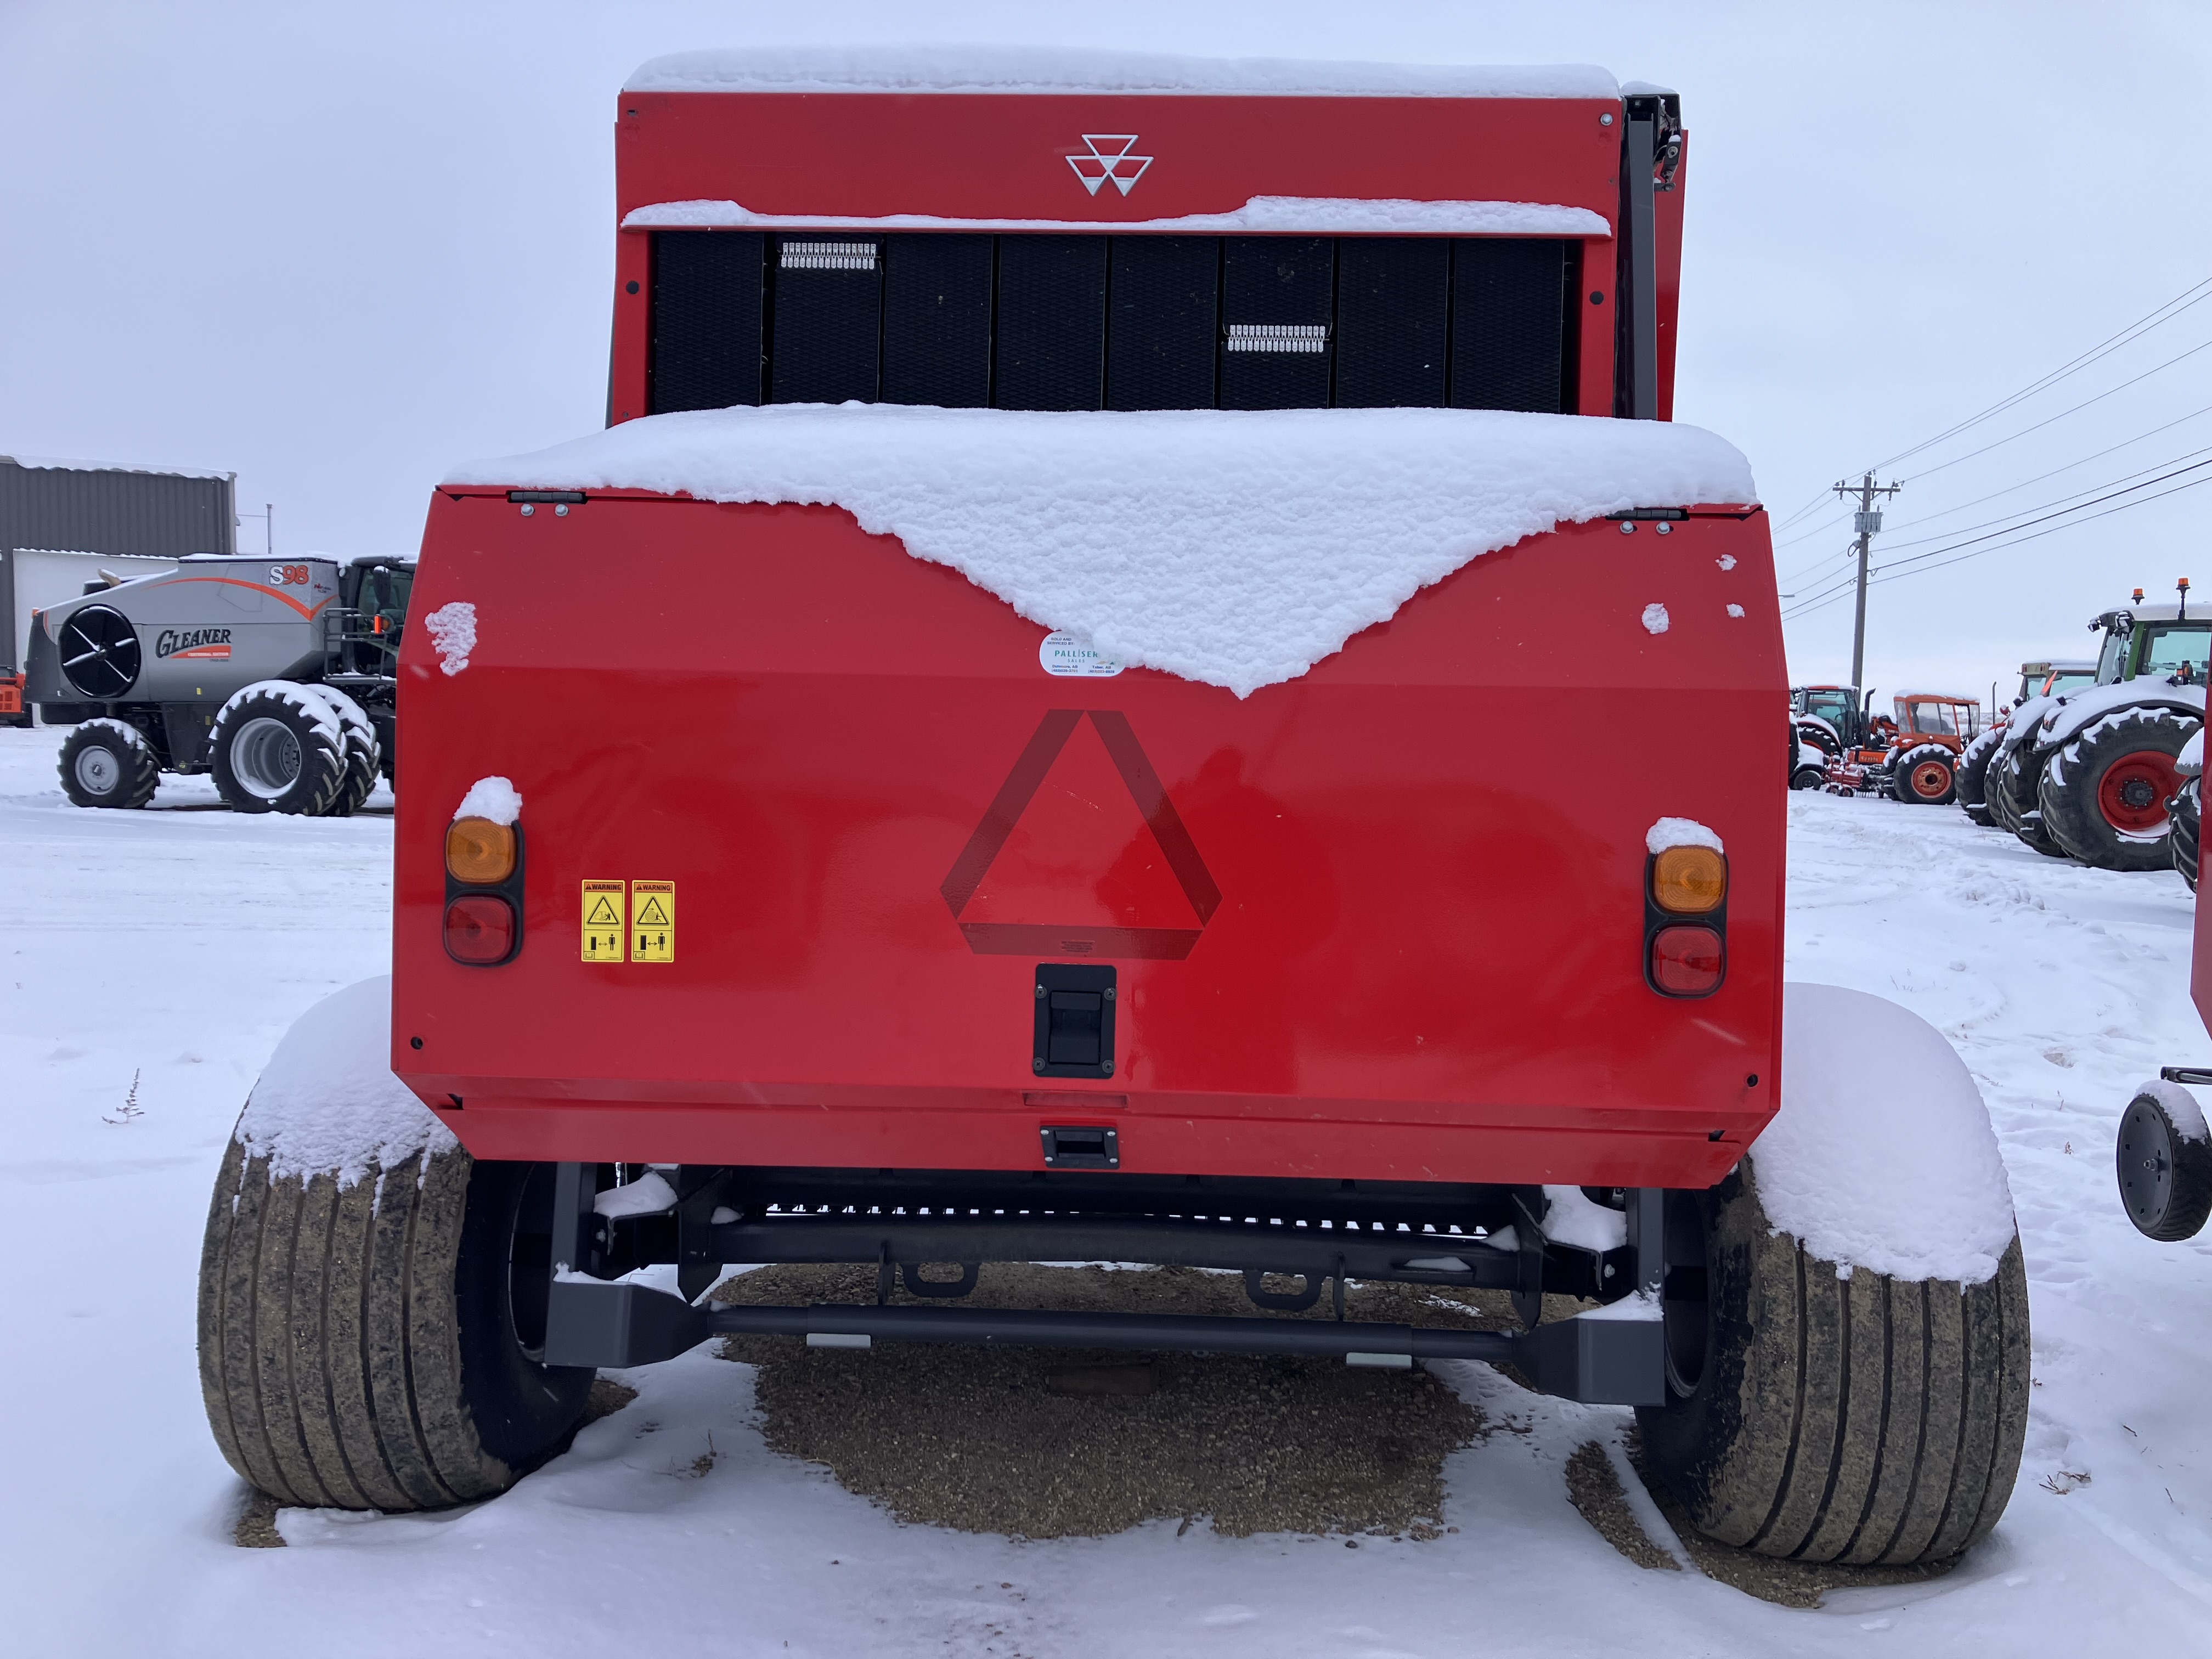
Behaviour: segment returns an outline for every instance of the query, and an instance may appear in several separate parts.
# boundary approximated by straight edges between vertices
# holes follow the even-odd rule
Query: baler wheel
[[[348,767],[343,725],[333,710],[319,720],[301,701],[309,689],[289,684],[262,683],[236,692],[219,710],[210,742],[210,770],[220,795],[233,810],[248,813],[277,812],[312,816],[325,813],[348,782]]]
[[[2116,1171],[2124,1207],[2140,1233],[2159,1242],[2178,1242],[2195,1237],[2212,1215],[2212,1140],[2204,1139],[2202,1115],[2185,1133],[2156,1094],[2148,1090],[2137,1095],[2124,1112],[2116,1139]]]
[[[1897,1279],[1857,1267],[1846,1279],[1790,1236],[1772,1232],[1756,1190],[1755,1152],[1716,1189],[1668,1194],[1668,1267],[1663,1298],[1671,1401],[1638,1411],[1649,1463],[1708,1536],[1759,1553],[1811,1562],[1904,1565],[1954,1559],[1984,1537],[2004,1510],[2017,1476],[2027,1419],[2030,1354],[2026,1274],[2016,1237],[1991,1279],[1978,1285]],[[1678,1227],[1704,1236],[1704,1267],[1683,1267],[1675,1239]]]
[[[553,1165],[475,1161],[459,1149],[416,1157],[342,1187],[334,1173],[272,1176],[268,1162],[233,1139],[218,1178],[205,1234],[199,1282],[198,1355],[204,1402],[218,1446],[238,1474],[283,1504],[398,1511],[442,1508],[499,1493],[565,1443],[586,1406],[593,1372],[540,1364],[548,1286]]]
[[[151,748],[137,731],[118,720],[101,719],[78,725],[64,741],[58,757],[58,769],[64,793],[72,803],[82,807],[143,808],[158,788],[160,768]]]
[[[2071,742],[2044,769],[2038,793],[2045,830],[2066,853],[2094,868],[2129,872],[2172,867],[2166,800],[2174,795],[2182,781],[2174,761],[2198,724],[2161,709],[2144,708],[2098,722]]]

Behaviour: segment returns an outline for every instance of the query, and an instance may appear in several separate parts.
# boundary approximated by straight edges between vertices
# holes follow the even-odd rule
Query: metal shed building
[[[193,553],[235,553],[234,473],[156,469],[95,462],[0,455],[0,679],[19,672],[30,609],[82,592],[82,580],[97,573],[94,562],[56,556],[94,555],[133,564],[114,567],[121,574],[161,568],[135,563],[141,560],[172,560]]]

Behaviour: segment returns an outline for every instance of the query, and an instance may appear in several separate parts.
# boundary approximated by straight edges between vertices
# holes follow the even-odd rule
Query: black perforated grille
[[[1117,410],[1164,410],[1212,407],[1215,402],[1215,368],[1220,254],[1217,238],[1153,236],[1115,238],[1112,244],[1106,404]]]
[[[1451,403],[1457,407],[1558,413],[1562,410],[1562,337],[1566,303],[1565,243],[1557,240],[1461,240],[1455,244]]]
[[[878,394],[883,277],[877,242],[808,234],[779,238],[774,291],[770,368],[773,402],[876,402]]]
[[[650,407],[655,413],[758,404],[762,401],[763,235],[749,233],[692,233],[654,237]]]
[[[1002,408],[1038,410],[1093,410],[1103,402],[1107,237],[1085,235],[1025,235],[999,238],[996,404]]]
[[[958,407],[985,406],[990,403],[994,239],[988,235],[914,234],[887,238],[884,268],[881,399],[890,403]]]
[[[1339,246],[1334,403],[1346,407],[1438,406],[1447,402],[1451,245],[1439,239],[1345,239]]]
[[[915,234],[872,239],[848,234],[687,231],[655,234],[650,408],[655,412],[762,402],[852,400],[1034,410],[1440,406],[1554,412],[1572,408],[1573,244],[1553,240]]]

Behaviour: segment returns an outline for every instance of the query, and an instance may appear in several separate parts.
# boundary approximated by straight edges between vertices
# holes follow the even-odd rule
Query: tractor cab
[[[1958,748],[1980,734],[1979,701],[1942,694],[1903,694],[1893,698],[1894,726],[1899,738],[1906,739],[1931,739]]]
[[[1824,722],[1834,735],[1832,743],[1814,727],[1809,738],[1832,756],[1838,744],[1844,748],[1856,748],[1866,738],[1866,716],[1857,688],[1830,685],[1808,685],[1791,689],[1792,722],[1805,720]]]
[[[2187,583],[2178,584],[2181,603],[2170,605],[2142,605],[2139,589],[2131,606],[2101,613],[2089,626],[2103,635],[2094,683],[2106,686],[2139,678],[2170,678],[2184,684],[2203,684],[2212,652],[2212,611],[2191,616],[2186,610]]]
[[[2021,664],[2021,682],[2011,707],[2017,708],[2033,697],[2065,696],[2098,684],[2098,663],[2088,660],[2036,659]]]

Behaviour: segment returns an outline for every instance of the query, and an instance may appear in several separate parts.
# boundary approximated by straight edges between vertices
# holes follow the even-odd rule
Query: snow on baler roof
[[[1296,677],[1471,560],[1555,527],[1634,508],[1755,501],[1748,462],[1712,433],[1678,423],[1431,408],[1049,413],[850,404],[744,406],[640,418],[546,450],[458,467],[445,482],[459,487],[644,490],[722,502],[829,504],[846,508],[869,533],[895,535],[911,556],[953,568],[1037,623],[1077,635],[1106,656],[1248,694]]]
[[[755,47],[691,51],[651,58],[624,83],[624,92],[1309,96],[1619,100],[1622,89],[1607,70],[1591,65],[1495,65],[1413,64],[1277,58],[1214,58],[1049,46],[949,45]]]

